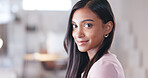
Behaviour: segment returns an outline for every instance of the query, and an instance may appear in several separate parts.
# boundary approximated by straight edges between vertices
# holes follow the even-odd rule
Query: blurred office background
[[[67,58],[67,55],[63,47],[63,41],[66,30],[69,15],[71,7],[79,0],[0,0],[0,78],[64,78]],[[147,6],[148,0],[108,0],[112,7],[115,16],[116,24],[116,30],[114,39],[111,51],[117,55],[119,60],[122,64],[125,71],[126,78],[148,78],[148,61],[147,63],[148,55],[147,49],[148,39],[147,31],[148,27],[147,23],[148,21],[148,11]]]

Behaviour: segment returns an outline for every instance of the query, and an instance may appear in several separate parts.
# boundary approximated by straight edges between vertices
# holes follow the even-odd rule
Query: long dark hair
[[[66,35],[64,41],[64,47],[69,56],[68,61],[67,71],[66,76],[65,78],[81,78],[82,71],[83,73],[84,71],[83,78],[86,78],[91,67],[94,63],[98,60],[107,52],[111,45],[114,33],[115,27],[114,16],[111,9],[110,5],[107,0],[81,0],[77,2],[72,9],[69,19],[68,27]],[[88,8],[98,16],[98,18],[100,18],[103,22],[105,25],[108,21],[112,21],[113,23],[113,27],[111,32],[110,32],[108,37],[104,39],[104,40],[95,56],[93,57],[91,61],[89,61],[89,58],[87,52],[80,52],[77,47],[76,43],[75,43],[73,38],[72,35],[72,29],[73,31],[72,24],[72,18],[75,11],[81,8],[84,8],[82,7],[86,7]]]

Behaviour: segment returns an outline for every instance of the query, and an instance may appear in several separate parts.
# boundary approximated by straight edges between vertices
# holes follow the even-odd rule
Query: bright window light
[[[10,16],[11,16],[10,13],[10,5],[9,7],[10,3],[10,0],[0,0],[0,24],[7,24],[10,20],[11,19]]]
[[[3,41],[0,37],[0,49],[3,45]]]
[[[26,10],[44,10],[59,11],[67,11],[71,9],[71,4],[72,6],[71,0],[23,0],[23,9]]]

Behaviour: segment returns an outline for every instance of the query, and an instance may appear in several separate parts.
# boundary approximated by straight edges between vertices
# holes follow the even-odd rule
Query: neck
[[[98,51],[99,50],[95,51],[90,51],[86,52],[88,53],[89,59],[91,61]],[[108,52],[108,51],[104,53],[106,54],[110,53]]]
[[[96,53],[94,54],[90,52],[87,52],[89,57],[90,62],[91,61],[93,57],[94,57]]]
[[[98,51],[99,47],[88,51],[87,51],[89,58],[90,62],[94,56],[95,56]]]
[[[95,56],[99,49],[104,40],[103,38],[100,44],[98,44],[98,46],[87,51],[89,58],[90,62],[94,56]]]

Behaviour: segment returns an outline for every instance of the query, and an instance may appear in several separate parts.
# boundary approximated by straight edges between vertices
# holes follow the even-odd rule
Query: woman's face
[[[79,51],[83,52],[94,51],[94,50],[97,51],[99,49],[100,45],[104,39],[105,32],[105,28],[104,25],[106,24],[103,24],[102,20],[94,13],[89,9],[87,8],[82,8],[77,10],[76,10],[73,15],[72,20],[72,27],[73,25],[72,35],[78,47]]]

